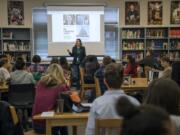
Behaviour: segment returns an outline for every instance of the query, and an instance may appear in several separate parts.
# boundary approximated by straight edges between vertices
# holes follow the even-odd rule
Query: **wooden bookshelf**
[[[1,33],[0,31],[1,39],[0,37],[1,43],[1,53],[6,54],[12,55],[11,56],[14,61],[18,56],[19,56],[23,57],[26,62],[30,62],[31,60],[31,52],[32,48],[31,35],[31,29],[29,28],[1,28]]]
[[[138,61],[141,59],[143,59],[148,49],[152,49],[154,51],[155,57],[168,56],[172,60],[177,59],[175,58],[180,58],[180,27],[134,27],[130,28],[124,27],[126,28],[122,28],[121,39],[122,61],[126,61],[127,55],[131,55],[135,57],[136,61]]]

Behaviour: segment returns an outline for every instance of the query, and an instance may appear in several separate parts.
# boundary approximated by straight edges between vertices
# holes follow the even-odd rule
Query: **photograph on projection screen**
[[[76,34],[77,32],[76,36],[77,38],[81,38],[82,40],[85,39],[87,40],[89,37],[89,21],[90,23],[89,19],[89,15],[83,14],[79,15],[76,15]]]

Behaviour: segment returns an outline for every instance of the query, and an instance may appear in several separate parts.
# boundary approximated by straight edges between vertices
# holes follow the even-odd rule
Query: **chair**
[[[94,78],[96,90],[96,97],[102,96],[100,95],[102,94],[101,91],[99,80],[95,75]]]
[[[122,119],[96,119],[95,127],[95,131],[96,135],[120,135],[120,129],[122,126]]]
[[[0,123],[1,127],[0,134],[6,134],[10,135],[8,134],[19,135],[24,135],[23,132],[23,130],[20,122],[16,112],[15,107],[12,106],[7,102],[0,101]]]
[[[95,89],[95,87],[96,89],[95,84],[86,84],[84,80],[85,73],[85,69],[83,67],[79,67],[80,69],[80,73],[81,87],[81,91],[80,95],[81,99],[83,99],[85,90],[87,90],[91,88],[91,89]]]
[[[13,84],[15,85],[10,85],[9,87],[8,100],[10,104],[14,106],[17,110],[19,115],[21,116],[20,119],[21,117],[21,122],[22,122],[25,128],[26,129],[27,129],[28,121],[28,111],[31,111],[32,109],[33,104],[34,102],[35,92],[35,88],[34,84]],[[21,112],[23,113],[20,113]]]

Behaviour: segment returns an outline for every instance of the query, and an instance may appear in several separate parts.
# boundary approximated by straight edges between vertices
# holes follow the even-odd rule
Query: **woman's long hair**
[[[48,87],[54,86],[56,85],[65,84],[66,82],[64,75],[63,70],[61,66],[57,64],[52,64],[48,67],[47,72],[47,73],[43,78],[42,76],[41,82],[43,83]]]

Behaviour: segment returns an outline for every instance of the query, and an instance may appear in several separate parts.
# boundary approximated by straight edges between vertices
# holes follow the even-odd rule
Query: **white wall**
[[[125,24],[124,17],[125,16],[124,14],[125,6],[124,1],[126,0],[64,0],[66,1],[62,0],[24,0],[24,6],[25,12],[24,10],[25,20],[25,25],[23,26],[8,26],[7,11],[7,0],[0,0],[0,27],[26,27],[31,28],[32,26],[32,8],[38,7],[42,7],[44,2],[49,2],[68,3],[105,3],[110,7],[118,7],[120,12],[120,27],[124,27],[124,22]],[[143,26],[147,26],[147,10],[148,0],[139,0],[140,2],[140,26],[143,27]],[[162,0],[163,2],[163,26],[169,26],[170,20],[170,0]]]

